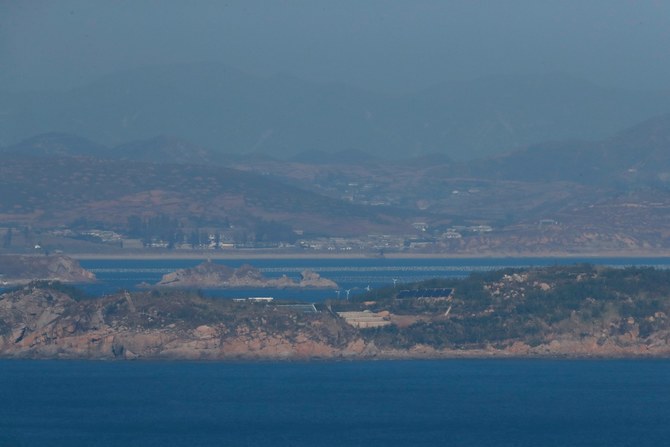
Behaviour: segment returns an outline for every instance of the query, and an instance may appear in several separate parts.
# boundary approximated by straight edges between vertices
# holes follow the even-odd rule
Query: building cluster
[[[427,251],[447,248],[458,243],[459,239],[495,232],[492,226],[482,224],[465,226],[436,226],[421,220],[417,220],[411,224],[412,229],[405,234],[372,234],[345,237],[339,236],[312,236],[299,229],[292,231],[290,240],[265,239],[231,226],[225,229],[212,228],[188,230],[179,230],[178,234],[169,233],[165,238],[159,235],[148,237],[141,237],[107,229],[90,228],[86,229],[60,228],[41,233],[54,237],[88,241],[130,250],[157,249],[184,251],[232,250],[239,249],[277,249],[333,253],[362,252],[379,254],[406,251]],[[13,234],[23,239],[31,241],[30,246],[39,242],[39,236],[33,235],[29,238],[17,229]],[[9,239],[12,234],[9,229],[5,231],[4,245],[8,246],[13,242]]]

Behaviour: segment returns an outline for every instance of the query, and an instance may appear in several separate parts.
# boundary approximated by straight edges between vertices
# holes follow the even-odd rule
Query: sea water
[[[666,446],[670,437],[670,360],[501,360],[379,361],[288,363],[107,362],[52,361],[0,361],[0,446],[349,446],[631,446]]]

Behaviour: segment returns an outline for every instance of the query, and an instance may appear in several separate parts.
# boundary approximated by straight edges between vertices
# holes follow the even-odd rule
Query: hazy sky
[[[0,79],[5,88],[71,86],[88,81],[98,75],[145,65],[205,61],[219,61],[258,75],[285,73],[309,80],[343,82],[387,92],[402,92],[421,88],[446,80],[469,79],[494,74],[565,72],[606,85],[647,88],[667,88],[670,77],[670,1],[592,0],[390,1],[366,0],[244,1],[94,1],[16,1],[0,0]]]

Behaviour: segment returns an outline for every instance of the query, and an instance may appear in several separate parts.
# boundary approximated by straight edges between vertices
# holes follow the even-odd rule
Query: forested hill
[[[395,316],[400,324],[386,326],[370,334],[377,346],[407,349],[417,344],[426,344],[438,349],[513,349],[520,354],[552,352],[568,355],[613,355],[625,353],[642,353],[659,349],[670,351],[670,319],[670,271],[651,268],[614,269],[589,265],[578,265],[518,270],[510,269],[484,273],[476,273],[464,279],[439,279],[371,292],[361,297],[355,306],[375,312],[384,310]],[[401,299],[403,290],[417,291],[452,288],[453,294],[446,299]]]

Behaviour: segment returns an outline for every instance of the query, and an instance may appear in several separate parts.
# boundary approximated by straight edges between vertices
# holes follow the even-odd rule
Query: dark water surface
[[[670,441],[670,361],[455,360],[451,361],[410,361],[283,363],[199,363],[28,361],[0,361],[0,446],[442,446],[666,446]]]

